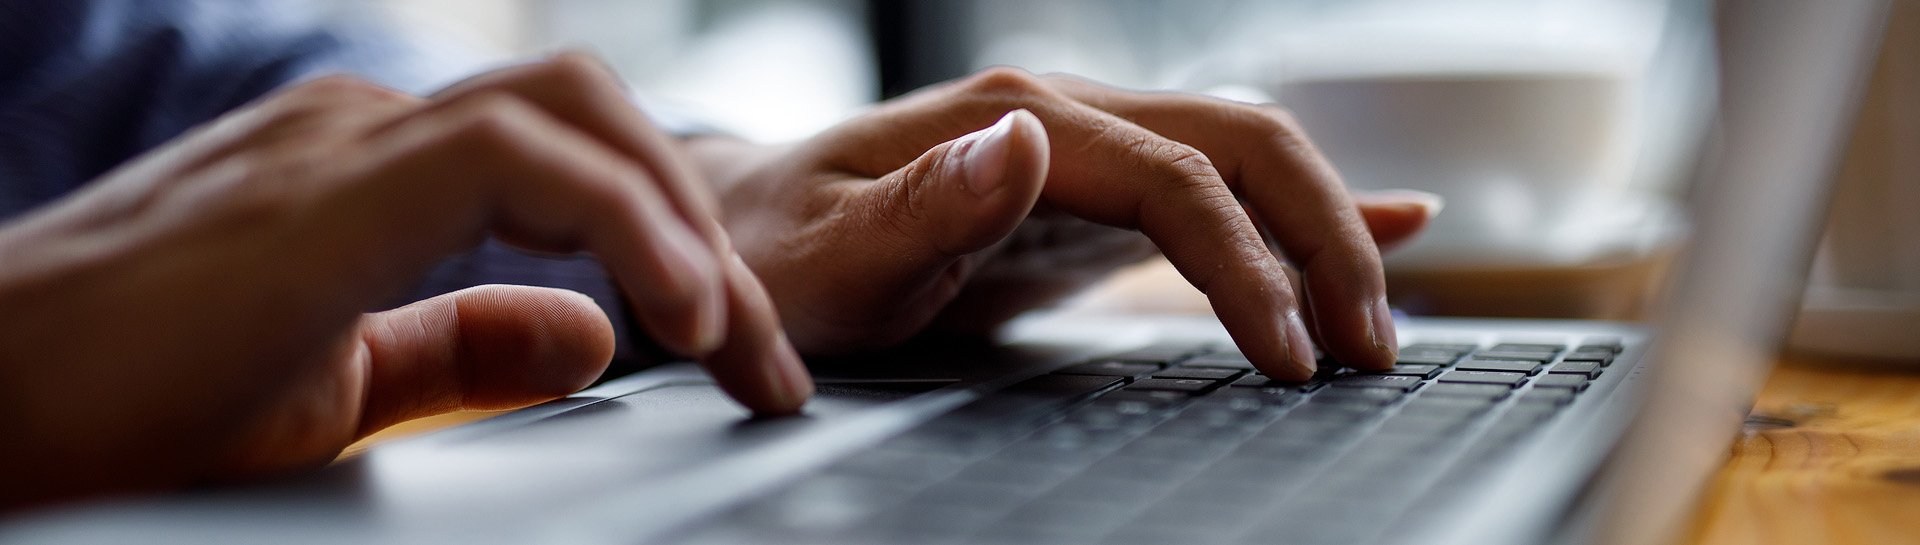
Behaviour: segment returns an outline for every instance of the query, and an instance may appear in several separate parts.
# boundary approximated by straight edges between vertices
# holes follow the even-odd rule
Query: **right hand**
[[[546,288],[496,287],[458,292],[389,312],[361,314],[409,288],[436,262],[494,236],[529,251],[592,253],[610,269],[646,330],[667,348],[699,358],[723,389],[756,412],[794,412],[811,393],[811,380],[785,337],[765,292],[735,253],[718,223],[710,191],[678,157],[672,143],[627,102],[615,79],[591,58],[566,56],[484,74],[429,98],[410,97],[342,76],[305,83],[228,115],[106,175],[81,191],[0,228],[0,433],[13,445],[0,453],[0,506],[120,490],[154,489],[325,463],[351,442],[397,421],[460,409],[504,409],[565,395],[590,383],[606,365],[614,342],[606,316],[587,298]]]
[[[688,146],[723,195],[728,225],[748,263],[767,281],[789,332],[804,354],[887,347],[933,326],[983,332],[1023,311],[1056,301],[1122,265],[1151,256],[1157,248],[1207,299],[1239,347],[1262,372],[1277,378],[1302,381],[1315,372],[1314,346],[1353,368],[1382,369],[1394,365],[1398,344],[1386,298],[1380,250],[1416,237],[1438,208],[1435,197],[1418,193],[1351,193],[1286,110],[1178,93],[1143,93],[1116,89],[1069,77],[1038,77],[1013,69],[997,68],[900,97],[792,146],[762,147],[721,138],[696,139]],[[1282,257],[1298,269],[1301,282],[1289,280]]]

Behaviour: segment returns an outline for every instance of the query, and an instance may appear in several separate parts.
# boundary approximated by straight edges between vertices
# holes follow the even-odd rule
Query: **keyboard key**
[[[1296,388],[1287,387],[1271,388],[1251,388],[1240,387],[1236,388],[1223,388],[1215,391],[1206,398],[1209,400],[1246,397],[1259,399],[1261,403],[1276,405],[1281,405],[1299,398],[1304,394]]]
[[[1495,426],[1535,426],[1554,416],[1560,408],[1556,406],[1537,404],[1517,404],[1498,416]]]
[[[1388,375],[1378,374],[1356,374],[1338,377],[1332,380],[1331,385],[1337,388],[1390,388],[1404,392],[1416,388],[1420,385],[1422,378],[1417,376]]]
[[[1355,387],[1336,387],[1317,394],[1309,400],[1309,404],[1332,404],[1378,406],[1383,406],[1392,403],[1405,395],[1406,390],[1399,388]]]
[[[1439,375],[1443,370],[1442,365],[1426,364],[1396,364],[1393,368],[1383,371],[1361,371],[1362,374],[1397,375],[1418,377],[1422,379],[1430,379]]]
[[[1346,425],[1371,419],[1379,415],[1380,411],[1366,403],[1359,402],[1349,403],[1353,398],[1341,399],[1339,395],[1324,397],[1316,395],[1300,407],[1290,412],[1283,418],[1281,422],[1294,421],[1331,423]],[[1342,434],[1358,434],[1361,430],[1357,429],[1341,430]]]
[[[1365,446],[1373,445],[1378,450],[1380,445],[1391,443],[1381,438],[1381,434],[1388,435],[1439,437],[1443,435],[1456,434],[1472,419],[1475,413],[1452,413],[1436,412],[1413,414],[1404,411],[1386,420],[1375,434],[1360,445]]]
[[[1485,351],[1474,355],[1471,359],[1484,360],[1513,360],[1522,361],[1545,362],[1553,360],[1558,352],[1538,351]]]
[[[1582,343],[1577,350],[1581,351],[1594,350],[1605,350],[1616,354],[1624,350],[1624,341],[1619,337],[1606,336],[1608,337],[1591,337],[1584,339]]]
[[[1450,352],[1457,356],[1465,354],[1479,348],[1477,344],[1459,343],[1416,343],[1403,348],[1401,353],[1427,351]]]
[[[1160,370],[1163,366],[1153,363],[1149,363],[1118,361],[1101,361],[1068,366],[1052,372],[1057,375],[1079,375],[1123,377],[1130,378]]]
[[[1424,389],[1421,395],[1422,399],[1438,397],[1463,397],[1496,400],[1504,398],[1511,393],[1512,387],[1505,385],[1442,382],[1430,386]]]
[[[1560,374],[1549,374],[1535,381],[1536,388],[1563,388],[1570,389],[1576,392],[1581,391],[1588,387],[1589,383],[1586,377],[1582,375]]]
[[[1136,391],[1145,390],[1199,393],[1215,387],[1216,381],[1208,380],[1182,379],[1162,379],[1156,378],[1139,380],[1128,386],[1125,390]]]
[[[1271,389],[1234,388],[1221,390],[1196,402],[1196,407],[1247,412],[1264,412],[1273,411],[1290,405],[1302,395],[1291,389]]]
[[[1401,351],[1395,363],[1402,364],[1441,365],[1449,365],[1460,358],[1461,354],[1452,352],[1432,351]]]
[[[1168,364],[1177,362],[1202,351],[1199,347],[1189,345],[1159,344],[1097,358],[1101,360]]]
[[[1517,399],[1516,403],[1525,404],[1543,404],[1557,407],[1571,403],[1576,395],[1573,390],[1561,388],[1535,388]]]
[[[1174,379],[1185,379],[1208,380],[1216,381],[1229,379],[1238,376],[1242,371],[1233,369],[1194,367],[1179,367],[1154,373],[1153,378]]]
[[[1107,407],[1120,412],[1137,414],[1165,409],[1189,399],[1189,394],[1182,392],[1128,389],[1107,394],[1095,400],[1093,407]]]
[[[1273,380],[1266,376],[1255,373],[1241,378],[1233,382],[1230,386],[1245,388],[1286,389],[1308,392],[1313,391],[1324,385],[1324,382],[1315,381],[1303,382],[1294,382]]]
[[[1526,380],[1527,375],[1523,373],[1512,372],[1468,371],[1455,370],[1442,375],[1437,380],[1441,382],[1503,385],[1509,387],[1517,387]]]
[[[1494,400],[1479,397],[1422,395],[1405,405],[1398,415],[1448,415],[1464,417],[1479,414],[1494,406]],[[1449,385],[1435,385],[1436,388]]]
[[[1555,365],[1548,372],[1552,374],[1571,374],[1584,376],[1589,379],[1597,379],[1602,371],[1600,363],[1595,361],[1565,361]]]
[[[1042,375],[1017,383],[1006,388],[1001,392],[1033,395],[1060,399],[1064,401],[1095,393],[1122,382],[1119,378],[1104,376]]]
[[[965,422],[1019,422],[1043,417],[1057,410],[1063,405],[1123,383],[1123,378],[1102,376],[1042,375],[1012,385],[996,393],[982,397],[938,419],[953,421],[962,429]]]
[[[1489,348],[1487,351],[1492,352],[1542,352],[1557,353],[1565,349],[1564,345],[1554,344],[1505,343],[1501,343]]]
[[[1610,365],[1615,357],[1614,353],[1607,351],[1578,350],[1567,355],[1565,361],[1590,361],[1597,362],[1603,367]]]
[[[1543,361],[1531,360],[1513,360],[1485,359],[1477,355],[1460,363],[1456,368],[1461,370],[1515,372],[1529,374],[1535,374],[1545,367]]]
[[[1218,353],[1205,355],[1183,362],[1180,367],[1198,367],[1221,368],[1243,370],[1254,370],[1253,364],[1239,353],[1233,352],[1231,353]]]

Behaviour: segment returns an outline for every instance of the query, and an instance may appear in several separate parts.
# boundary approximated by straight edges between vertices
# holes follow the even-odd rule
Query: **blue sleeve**
[[[408,92],[423,93],[478,68],[478,58],[434,49],[386,31],[373,22],[346,20],[321,3],[259,0],[0,0],[0,222],[67,194],[119,164],[282,85],[327,73],[352,73]],[[554,260],[526,256],[490,240],[479,249],[441,263],[403,303],[479,284],[506,283],[560,287],[587,293],[606,309],[621,337],[617,361],[656,351],[649,345],[635,347],[624,302],[598,263],[588,259]]]

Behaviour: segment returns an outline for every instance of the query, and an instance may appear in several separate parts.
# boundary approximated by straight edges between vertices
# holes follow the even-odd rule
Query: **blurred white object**
[[[1920,6],[1912,2],[1895,2],[1890,15],[1880,57],[1842,168],[1824,239],[1790,342],[1798,350],[1851,357],[1920,362],[1920,212],[1920,129],[1920,59],[1906,53],[1920,46]]]
[[[1326,23],[1280,40],[1267,83],[1282,104],[1291,109],[1350,186],[1363,189],[1414,188],[1444,195],[1449,206],[1420,240],[1389,257],[1391,266],[1404,269],[1556,268],[1644,257],[1677,240],[1682,221],[1657,184],[1640,184],[1643,91],[1654,45],[1651,36],[1631,29],[1643,26],[1659,27],[1659,17],[1634,11],[1601,9],[1564,13],[1521,10],[1509,17],[1450,18],[1445,11],[1398,4],[1394,16],[1356,15],[1354,21]],[[1566,20],[1587,17],[1588,11],[1620,20],[1648,17],[1653,24],[1631,24],[1596,15],[1585,28],[1561,28]]]
[[[1291,81],[1279,93],[1352,187],[1364,189],[1414,188],[1439,193],[1449,204],[1421,240],[1396,256],[1397,263],[1428,266],[1569,265],[1587,262],[1612,252],[1641,253],[1640,242],[1659,234],[1636,232],[1651,219],[1662,219],[1659,206],[1626,190],[1631,164],[1624,83],[1617,73],[1561,71],[1368,75]]]
[[[770,0],[737,4],[697,34],[690,36],[662,59],[653,54],[646,63],[616,65],[644,96],[671,104],[722,129],[755,141],[782,141],[802,139],[847,118],[877,99],[877,70],[858,10],[847,9],[842,1]],[[607,21],[608,11],[585,9],[593,4],[619,8],[623,3],[604,0],[578,0],[559,7],[575,10],[566,20],[574,23],[554,29],[555,38],[587,42],[605,50],[633,52],[644,46],[624,37],[640,30]]]

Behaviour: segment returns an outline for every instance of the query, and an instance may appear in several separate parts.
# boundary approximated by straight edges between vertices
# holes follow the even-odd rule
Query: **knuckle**
[[[968,77],[963,84],[967,89],[977,93],[1027,95],[1043,93],[1047,84],[1040,78],[1022,69],[1003,66],[997,66],[982,70]]]
[[[1217,180],[1219,176],[1211,159],[1198,149],[1182,143],[1169,141],[1162,144],[1158,154],[1167,165],[1184,178],[1200,178]]]
[[[457,105],[460,120],[455,130],[462,144],[483,146],[489,148],[516,148],[523,138],[529,106],[519,99],[507,93],[478,93],[465,98]]]
[[[1211,159],[1197,148],[1177,141],[1149,134],[1136,135],[1130,146],[1136,155],[1151,163],[1156,169],[1167,173],[1170,178],[1186,183],[1206,185],[1219,185],[1220,177]]]
[[[1287,151],[1297,153],[1317,153],[1309,143],[1304,129],[1295,114],[1289,109],[1277,105],[1267,104],[1255,106],[1255,114],[1252,118],[1255,128],[1266,135]]]
[[[288,94],[300,102],[308,104],[323,104],[337,106],[364,104],[369,101],[383,102],[401,99],[406,95],[356,76],[336,74],[320,77],[298,85]]]
[[[1251,105],[1259,114],[1258,118],[1273,131],[1294,134],[1303,132],[1297,117],[1292,110],[1276,104]]]
[[[617,79],[603,64],[585,53],[570,53],[557,56],[541,64],[536,73],[536,78],[571,89],[597,89],[617,86]]]
[[[925,189],[937,167],[926,160],[917,160],[906,166],[901,174],[901,183],[889,184],[872,205],[880,209],[870,211],[873,217],[884,218],[885,228],[895,234],[903,235],[910,234],[911,226],[920,224],[926,216]]]
[[[333,74],[319,77],[297,86],[302,91],[328,94],[355,93],[365,92],[380,88],[376,85],[356,76],[341,74]]]

